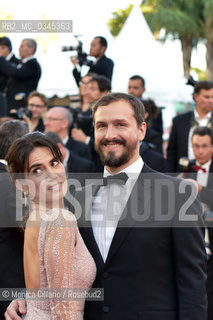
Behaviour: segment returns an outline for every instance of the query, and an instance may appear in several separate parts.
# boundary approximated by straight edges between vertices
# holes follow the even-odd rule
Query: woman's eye
[[[34,174],[38,175],[42,173],[42,170],[39,168],[37,168],[33,170],[33,174]]]
[[[58,165],[59,161],[57,160],[53,160],[52,163],[53,168],[54,167]]]

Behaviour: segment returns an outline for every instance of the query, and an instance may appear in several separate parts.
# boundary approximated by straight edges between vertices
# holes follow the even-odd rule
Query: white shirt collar
[[[207,113],[205,117],[203,118],[201,118],[197,111],[196,112],[196,108],[194,111],[195,120],[199,121],[198,122],[205,119],[207,121],[209,121],[211,118],[211,111]]]
[[[7,166],[7,161],[4,159],[0,159],[0,163],[1,163]]]
[[[66,145],[67,141],[68,143],[69,138],[68,134],[65,138],[65,139],[62,140],[64,145]]]
[[[30,56],[25,58],[22,60],[22,63],[25,63],[30,60],[34,59],[34,56]]]
[[[130,178],[131,174],[134,174],[135,176],[134,175],[135,179],[137,174],[138,177],[143,167],[144,163],[141,157],[139,155],[139,158],[133,163],[129,166],[118,172],[117,174],[123,172],[125,172]],[[111,174],[106,168],[105,166],[104,171],[104,177],[106,177]]]
[[[211,158],[209,161],[204,164],[200,164],[200,163],[196,161],[196,165],[197,165],[207,170],[205,171],[208,172],[209,172],[210,167],[212,160]]]
[[[13,52],[10,52],[6,58],[4,58],[8,61],[12,58],[13,54]]]
[[[63,165],[64,165],[66,172],[67,170],[67,165],[70,154],[69,150],[67,148],[66,151],[67,149],[67,154],[63,161]]]

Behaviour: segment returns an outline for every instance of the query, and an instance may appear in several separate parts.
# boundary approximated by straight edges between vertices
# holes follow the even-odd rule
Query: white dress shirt
[[[197,172],[196,180],[201,186],[205,187],[207,186],[209,171],[212,159],[211,158],[208,162],[202,165],[198,162],[196,160],[196,165],[201,167],[202,168],[206,170],[206,172],[203,172],[200,168]]]
[[[99,191],[98,191],[92,206],[90,214],[93,231],[94,236],[104,261],[106,261],[110,246],[113,238],[120,218],[131,193],[135,183],[142,169],[144,164],[142,158],[140,157],[133,164],[118,173],[124,172],[128,175],[128,179],[125,185],[110,184],[110,185],[100,187]],[[111,175],[105,168],[104,173],[104,177]]]

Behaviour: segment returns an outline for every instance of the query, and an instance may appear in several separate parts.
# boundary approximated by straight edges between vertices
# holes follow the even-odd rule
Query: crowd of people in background
[[[146,87],[145,79],[139,75],[134,75],[127,80],[127,94],[112,93],[111,82],[113,71],[113,61],[105,56],[107,45],[106,39],[98,36],[92,40],[90,54],[96,58],[96,62],[90,65],[89,73],[81,77],[77,59],[72,59],[74,76],[79,89],[79,105],[76,109],[69,106],[50,106],[47,98],[43,93],[36,91],[41,74],[40,65],[34,56],[37,45],[33,39],[24,39],[19,48],[20,60],[13,55],[11,41],[6,37],[0,38],[0,169],[3,174],[0,178],[0,191],[2,199],[0,230],[0,254],[6,261],[0,265],[0,288],[25,287],[22,254],[23,238],[19,239],[18,226],[13,216],[18,206],[24,205],[18,202],[7,169],[7,152],[16,139],[32,134],[32,142],[35,133],[42,132],[45,141],[52,140],[60,151],[62,163],[68,176],[75,177],[84,185],[86,176],[92,174],[106,174],[106,167],[113,174],[122,171],[122,164],[117,165],[118,172],[111,170],[116,167],[112,159],[106,159],[108,154],[113,156],[113,149],[118,145],[126,150],[127,155],[135,156],[136,161],[139,156],[148,167],[147,172],[153,169],[155,179],[160,179],[157,172],[164,173],[169,181],[173,181],[175,175],[181,180],[190,181],[196,189],[203,209],[204,225],[199,224],[192,233],[182,230],[159,234],[155,230],[150,232],[153,238],[147,234],[145,239],[154,245],[149,248],[152,252],[147,254],[143,240],[136,230],[133,235],[136,241],[141,241],[141,251],[130,236],[131,247],[119,248],[120,252],[128,252],[130,258],[118,254],[118,259],[124,264],[122,269],[114,255],[112,265],[108,265],[107,256],[110,244],[103,244],[100,230],[92,225],[94,236],[93,241],[98,243],[97,247],[89,242],[89,236],[85,234],[88,228],[83,228],[81,234],[87,247],[94,258],[98,271],[94,286],[105,288],[106,295],[102,307],[90,304],[86,308],[86,319],[131,319],[130,315],[137,309],[139,318],[155,320],[169,319],[194,320],[207,319],[205,300],[205,273],[207,269],[208,320],[213,320],[213,234],[212,230],[213,214],[213,179],[211,175],[213,171],[213,81],[199,81],[194,84],[193,98],[195,103],[195,109],[176,116],[173,120],[166,153],[163,148],[163,125],[162,108],[158,107],[152,97],[145,99],[144,94]],[[144,108],[143,128],[135,113],[132,117],[132,104]],[[6,319],[14,319],[15,314],[24,306],[12,303],[6,314]],[[128,278],[129,284],[135,276],[127,273],[135,272],[136,282],[129,292],[121,282]],[[9,302],[0,302],[0,319],[4,319],[4,314]],[[155,254],[163,264],[157,263],[156,269],[151,261]],[[25,93],[26,106],[20,105],[19,95]],[[102,212],[97,201],[91,212],[94,216],[95,210]],[[205,241],[206,263],[204,263],[202,237]],[[117,225],[111,235],[106,235],[106,242],[112,240]],[[113,286],[119,288],[121,297],[113,293]],[[139,276],[138,267],[142,269],[147,280]],[[107,200],[100,188],[98,193],[101,198]],[[139,296],[142,304],[147,304],[140,311]],[[158,247],[158,241],[165,240],[164,245]],[[161,274],[162,282],[157,279],[158,270]],[[148,271],[149,267],[153,270],[152,278]],[[123,164],[129,163],[124,156]],[[146,289],[142,286],[141,280],[146,285]],[[122,310],[115,307],[121,308],[121,298],[123,304]],[[184,275],[186,263],[188,270]],[[108,288],[107,280],[112,282]],[[125,262],[128,266],[125,274]],[[108,132],[102,137],[107,127]],[[129,250],[136,251],[130,255]],[[42,135],[38,136],[38,140],[42,139]],[[69,209],[69,203],[64,205]],[[172,242],[169,248],[168,240]],[[192,211],[198,210],[193,206]],[[142,163],[137,166],[143,168]],[[188,292],[184,297],[184,290]],[[157,292],[155,297],[152,292]],[[133,293],[134,299],[130,300]],[[192,302],[187,304],[187,299]],[[188,256],[184,256],[184,250]],[[136,255],[142,258],[136,259]],[[141,199],[137,201],[141,204]],[[116,267],[119,271],[117,275]]]

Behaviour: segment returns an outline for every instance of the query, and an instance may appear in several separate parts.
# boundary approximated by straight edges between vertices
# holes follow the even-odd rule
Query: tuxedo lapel
[[[90,212],[92,207],[93,197],[87,197],[87,193],[90,193],[89,188],[91,188],[91,186],[87,186],[84,190],[84,192],[80,192],[80,197],[78,197],[78,201],[80,202],[81,206],[82,212],[78,220],[78,224],[80,232],[83,238],[86,245],[94,259],[97,265],[102,266],[104,265],[104,262],[98,246],[94,237],[93,231],[91,223],[91,219]],[[100,187],[100,186],[97,185],[92,187],[94,196],[96,195]]]
[[[213,185],[213,175],[212,177],[213,171],[213,159],[210,165],[209,171],[208,178],[207,186],[210,187]]]
[[[105,266],[108,264],[119,248],[125,239],[132,228],[138,224],[138,217],[142,217],[145,210],[150,204],[151,198],[151,189],[153,185],[152,180],[153,179],[149,179],[150,175],[152,172],[150,168],[144,164],[144,166],[134,186],[128,201],[125,207],[118,224],[116,231],[112,240],[108,255],[106,261]],[[145,175],[149,173],[149,177]],[[141,226],[144,223],[140,222]]]

